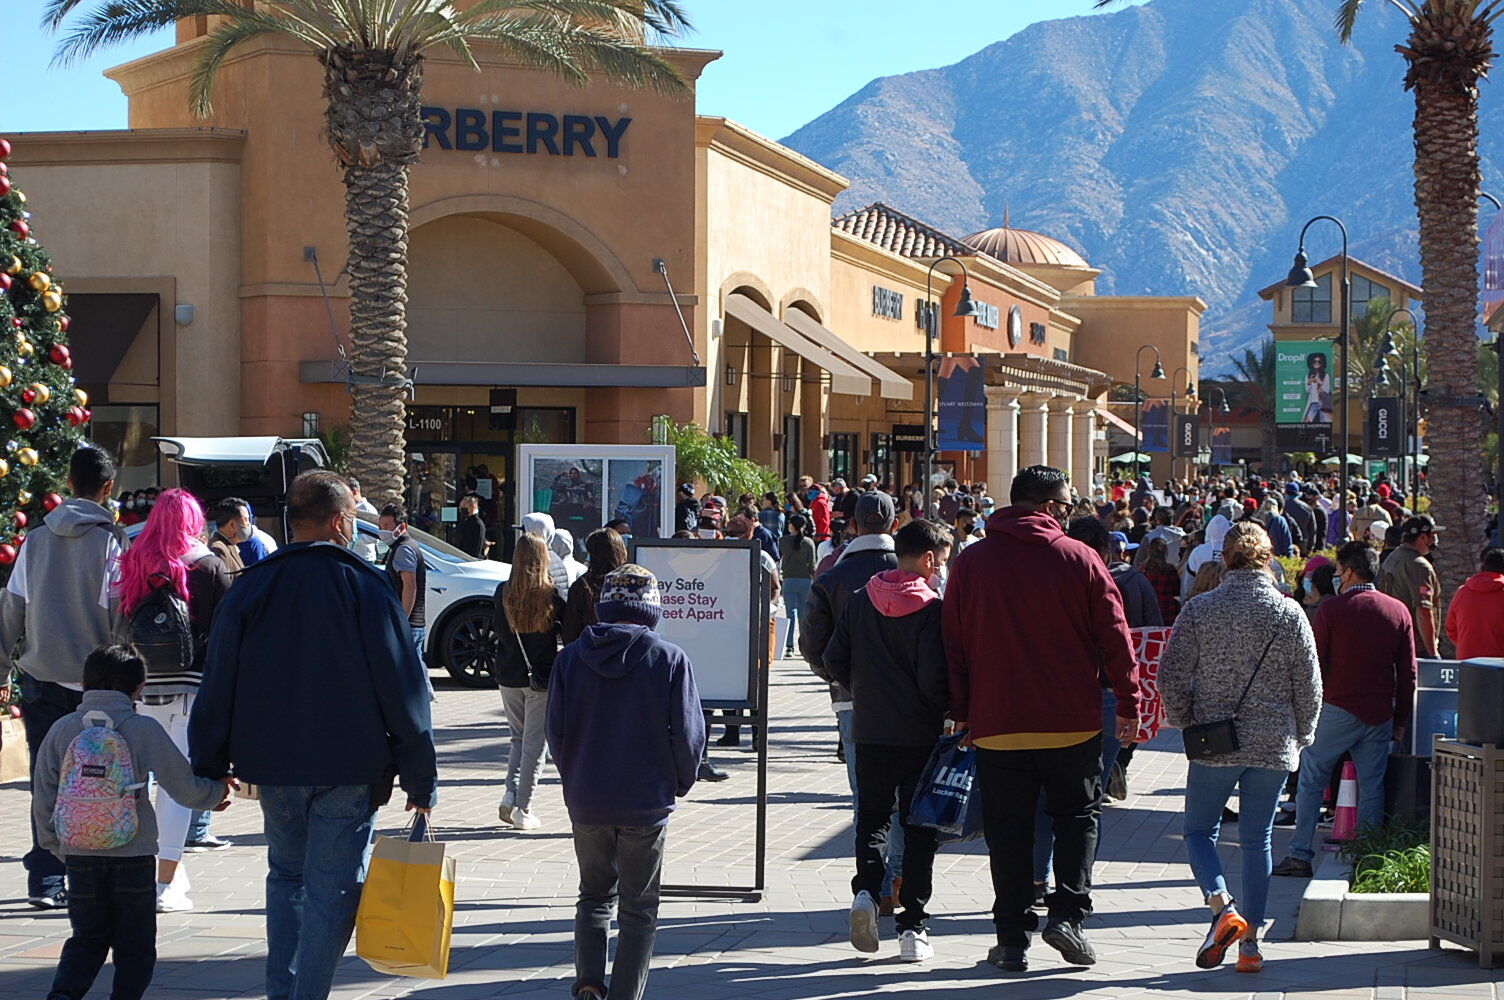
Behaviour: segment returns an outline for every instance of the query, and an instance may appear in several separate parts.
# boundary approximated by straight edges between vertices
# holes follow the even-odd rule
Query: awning
[[[410,359],[408,366],[415,384],[468,386],[626,388],[669,388],[702,387],[707,384],[706,368],[693,366],[534,363],[489,363],[428,362]],[[349,367],[342,362],[304,361],[299,369],[302,383],[345,383]]]
[[[1105,407],[1097,407],[1094,411],[1097,415],[1109,423],[1124,431],[1130,435],[1134,435],[1137,433],[1133,425],[1114,414]]]
[[[913,398],[913,384],[906,378],[896,373],[846,342],[807,314],[797,309],[789,309],[785,315],[785,322],[814,342],[847,361],[853,366],[869,375],[878,382],[880,395],[886,399],[909,400]]]
[[[863,396],[872,395],[872,376],[862,371],[779,320],[750,297],[736,292],[727,296],[725,313],[745,323],[751,328],[816,365],[830,375],[832,392]]]

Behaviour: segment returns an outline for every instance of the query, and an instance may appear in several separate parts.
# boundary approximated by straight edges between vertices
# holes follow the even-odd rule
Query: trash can
[[[1431,875],[1431,947],[1437,948],[1443,940],[1477,951],[1480,967],[1495,968],[1504,952],[1504,751],[1494,745],[1472,745],[1437,737],[1433,741],[1432,772]]]

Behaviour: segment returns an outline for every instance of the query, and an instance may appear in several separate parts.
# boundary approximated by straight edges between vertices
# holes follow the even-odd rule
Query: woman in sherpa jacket
[[[1228,531],[1221,550],[1226,573],[1219,586],[1190,600],[1180,612],[1159,670],[1158,683],[1168,722],[1178,728],[1235,718],[1238,751],[1188,764],[1184,834],[1189,864],[1212,911],[1211,928],[1197,955],[1198,967],[1218,966],[1229,946],[1240,940],[1238,971],[1257,972],[1263,966],[1256,936],[1264,921],[1271,865],[1270,843],[1278,796],[1290,772],[1296,769],[1300,750],[1312,742],[1321,704],[1321,682],[1312,630],[1299,605],[1278,592],[1268,569],[1272,551],[1269,536],[1255,521],[1235,523]],[[1223,808],[1236,787],[1240,798],[1239,838],[1243,872],[1241,904],[1228,893],[1216,845]]]

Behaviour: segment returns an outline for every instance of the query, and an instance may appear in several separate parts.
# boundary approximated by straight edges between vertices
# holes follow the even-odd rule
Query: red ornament
[[[70,407],[67,411],[67,418],[70,424],[74,426],[79,426],[86,420],[85,412],[82,408],[75,405]]]
[[[88,408],[83,408],[83,423],[88,423],[92,416],[92,411]]]
[[[33,389],[27,388],[29,389],[23,390],[22,397],[24,403],[29,405],[36,400],[36,393]]]
[[[16,511],[14,515],[15,524],[17,528],[24,529],[28,523],[28,517],[24,511]]]
[[[7,158],[11,152],[11,146],[9,142],[3,138],[0,138],[0,160]]]
[[[17,329],[21,329],[24,325],[23,320],[19,317],[14,317],[12,320],[12,325]]]
[[[0,271],[0,293],[8,292],[12,284],[11,276]]]
[[[13,421],[20,429],[25,430],[29,429],[35,424],[36,420],[35,414],[28,408],[23,407],[15,411],[13,415]]]
[[[49,349],[49,357],[51,361],[67,369],[71,369],[72,364],[70,352],[66,346],[58,344]]]
[[[18,556],[18,551],[16,547],[8,543],[4,544],[0,544],[0,565],[12,565]]]
[[[0,162],[0,176],[4,176],[8,175],[9,171],[8,165],[3,162]]]
[[[59,329],[63,332],[67,332],[70,325],[70,317],[65,314],[59,315]]]
[[[51,511],[63,504],[64,500],[61,496],[55,493],[48,493],[43,500],[43,505],[47,511]]]
[[[19,218],[14,220],[9,224],[8,228],[15,233],[22,239],[26,239],[30,234],[29,226],[25,220]]]
[[[11,189],[11,183],[9,177],[4,174],[0,174],[0,198],[9,194]]]

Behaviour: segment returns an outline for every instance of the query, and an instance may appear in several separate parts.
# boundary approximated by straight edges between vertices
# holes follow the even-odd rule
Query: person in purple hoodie
[[[707,737],[691,661],[682,649],[656,635],[662,605],[656,577],[641,565],[625,564],[604,577],[596,606],[598,624],[589,626],[553,661],[545,736],[561,779],[580,871],[580,890],[574,926],[576,975],[571,994],[605,998],[608,936],[613,910],[620,903],[617,949],[610,982],[610,1000],[641,1000],[653,952],[667,824],[677,800],[694,786]]]
[[[850,941],[857,950],[871,954],[879,950],[877,901],[886,869],[885,857],[895,805],[903,832],[902,873],[896,923],[902,961],[919,962],[934,956],[925,927],[938,836],[934,829],[909,824],[910,804],[933,747],[942,733],[949,699],[947,659],[941,632],[941,600],[935,588],[936,575],[946,563],[953,544],[950,529],[937,522],[915,519],[893,536],[898,568],[877,573],[847,599],[822,657],[830,679],[852,692],[857,807],[853,901],[850,910]]]

